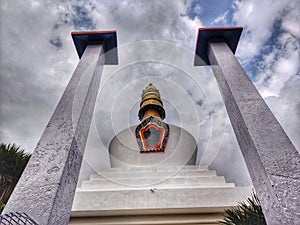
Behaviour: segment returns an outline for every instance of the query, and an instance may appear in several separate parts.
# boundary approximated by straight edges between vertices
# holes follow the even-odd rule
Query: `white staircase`
[[[130,225],[135,224],[213,224],[222,217],[224,210],[236,205],[238,201],[244,200],[251,193],[251,187],[237,187],[232,183],[226,183],[224,176],[217,176],[216,172],[212,170],[201,170],[196,166],[161,166],[159,167],[141,167],[113,168],[104,170],[96,174],[91,175],[88,181],[83,181],[81,186],[77,188],[75,195],[73,204],[70,224],[115,224]],[[160,223],[160,221],[165,221],[164,223]]]
[[[226,182],[223,176],[217,176],[215,171],[211,170],[201,170],[196,166],[186,166],[182,167],[172,166],[166,166],[162,167],[141,167],[119,168],[106,169],[97,174],[91,175],[89,180],[83,181],[81,187],[77,188],[77,192],[84,191],[104,191],[123,190],[154,189],[152,190],[163,188],[173,189],[186,188],[199,188],[222,187],[234,187],[234,183],[226,183]]]

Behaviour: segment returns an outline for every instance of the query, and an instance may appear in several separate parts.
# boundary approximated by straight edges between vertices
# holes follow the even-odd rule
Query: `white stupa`
[[[224,177],[218,176],[214,170],[200,170],[196,164],[197,150],[197,143],[189,132],[177,126],[164,123],[165,113],[159,91],[150,83],[143,91],[139,114],[141,122],[138,126],[130,127],[122,131],[112,139],[109,148],[111,168],[90,176],[89,180],[83,181],[81,187],[77,188],[72,209],[70,224],[204,224],[216,224],[222,217],[224,210],[236,205],[250,195],[251,187],[237,187],[232,183],[227,183]]]

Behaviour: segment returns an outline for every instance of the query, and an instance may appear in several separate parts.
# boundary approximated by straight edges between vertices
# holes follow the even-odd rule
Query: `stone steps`
[[[101,211],[103,216],[106,213],[111,215],[114,210],[127,210],[132,209],[133,215],[138,212],[134,210],[143,210],[142,213],[146,210],[156,209],[160,211],[164,209],[170,209],[199,208],[203,207],[206,210],[211,207],[231,207],[236,205],[238,201],[241,201],[250,195],[252,187],[227,187],[223,188],[217,187],[212,188],[170,188],[154,189],[122,190],[111,190],[101,191],[97,190],[93,191],[81,190],[77,190],[75,194],[72,211],[76,211],[97,212]]]
[[[224,177],[218,176],[209,176],[205,177],[193,176],[183,176],[181,177],[144,177],[136,178],[138,177],[126,178],[102,179],[83,181],[81,187],[83,189],[97,188],[99,189],[104,188],[102,189],[109,188],[120,188],[128,186],[137,186],[141,187],[157,185],[157,186],[170,187],[176,187],[180,185],[187,187],[192,187],[198,185],[202,187],[206,187],[226,186],[226,182]]]
[[[164,188],[165,189],[174,189],[201,188],[213,188],[218,187],[220,188],[235,187],[233,183],[214,183],[184,184],[176,184],[162,183],[158,183],[160,184],[143,185],[137,186],[139,185],[126,185],[114,184],[101,186],[97,185],[89,185],[81,187],[82,188],[77,188],[77,191],[104,191],[102,192],[117,190],[115,191],[132,190],[145,190],[150,189],[148,190],[160,189]]]
[[[236,205],[236,202],[241,200],[251,192],[251,188],[243,188],[237,187],[232,183],[226,183],[224,176],[217,176],[216,172],[212,170],[201,170],[196,166],[186,166],[182,167],[172,166],[162,166],[160,167],[141,167],[119,168],[106,169],[97,174],[91,175],[89,180],[83,181],[81,186],[76,189],[72,210],[75,214],[84,212],[92,216],[107,215],[117,215],[130,212],[133,216],[140,212],[140,215],[158,213],[171,212],[175,214],[179,212],[188,212],[183,210],[204,210],[207,214],[207,210],[212,208],[219,210],[228,207]]]
[[[77,191],[108,191],[137,190],[144,189],[146,190],[155,188],[159,189],[164,188],[176,189],[195,188],[235,187],[234,183],[226,183],[224,176],[218,176],[214,170],[200,170],[198,166],[161,166],[159,167],[139,167],[117,168],[106,169],[96,174],[92,174],[89,180],[83,181],[81,187],[77,187]]]
[[[130,167],[126,167],[110,168],[104,169],[100,172],[124,172],[128,171],[133,172],[137,172],[144,171],[144,172],[148,171],[152,172],[153,171],[177,171],[181,170],[182,171],[189,170],[200,171],[199,167],[194,165],[186,165],[184,166],[142,166]],[[200,170],[203,171],[211,171],[206,169],[207,170]]]
[[[139,170],[141,171],[104,171],[97,174],[93,174],[90,176],[90,180],[108,179],[127,178],[132,178],[153,177],[161,177],[165,178],[176,177],[186,177],[193,176],[203,177],[216,176],[216,172],[212,170],[199,171],[195,170],[178,170],[180,171],[174,170],[165,171],[161,170],[147,171]]]

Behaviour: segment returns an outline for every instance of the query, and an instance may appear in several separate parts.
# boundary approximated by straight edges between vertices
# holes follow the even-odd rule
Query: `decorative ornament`
[[[153,117],[151,116],[142,121],[141,124],[138,125],[136,129],[136,138],[140,149],[140,153],[162,152],[164,152],[169,136],[169,125],[165,123],[159,118]]]

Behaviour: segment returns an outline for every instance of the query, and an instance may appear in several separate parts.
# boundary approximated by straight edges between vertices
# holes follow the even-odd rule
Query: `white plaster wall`
[[[126,129],[122,131],[113,138],[110,144],[109,148],[111,167],[119,167],[142,166],[157,166],[174,165],[178,166],[189,165],[195,165],[196,161],[197,151],[197,145],[196,141],[190,133],[183,129],[174,125],[170,125],[170,130],[169,139],[166,147],[165,152],[149,153],[140,153],[140,152],[135,136],[135,130],[136,126],[131,127]]]

